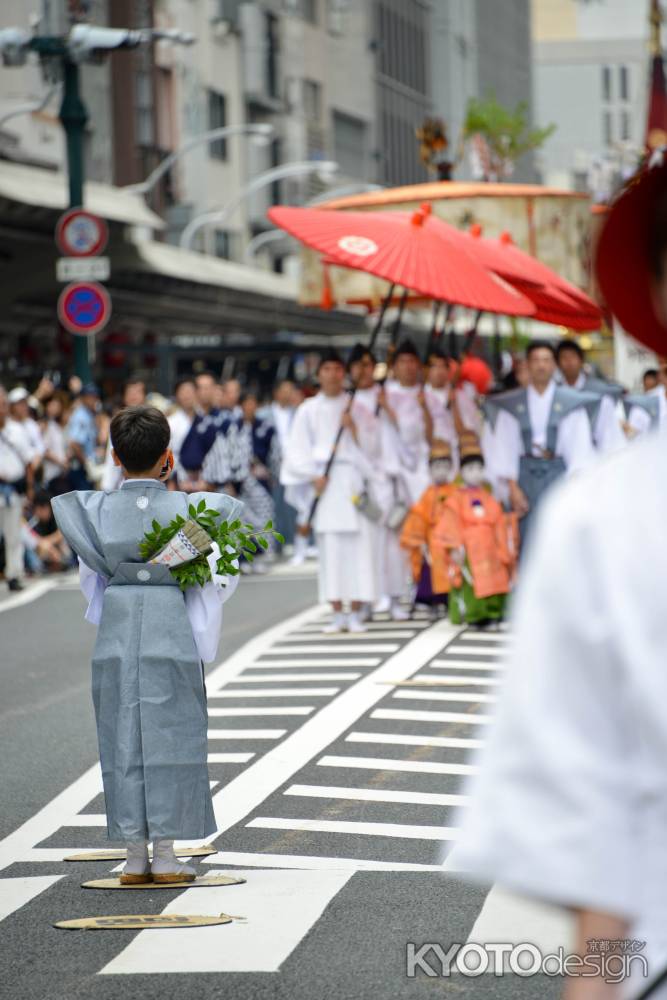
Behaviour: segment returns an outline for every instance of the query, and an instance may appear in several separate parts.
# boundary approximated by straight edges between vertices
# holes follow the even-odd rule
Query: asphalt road
[[[493,709],[493,689],[482,684],[493,675],[502,636],[495,643],[421,620],[400,625],[378,621],[366,635],[338,641],[322,635],[313,577],[279,576],[243,581],[226,610],[220,666],[208,671],[210,769],[219,834],[214,840],[218,854],[197,864],[201,874],[237,871],[247,882],[222,888],[104,892],[81,889],[82,880],[108,877],[118,862],[71,864],[61,860],[72,849],[108,848],[102,821],[104,805],[95,768],[97,752],[89,685],[89,659],[96,630],[83,620],[83,600],[73,586],[52,590],[32,603],[0,612],[0,768],[0,997],[15,1000],[100,1000],[196,997],[283,1000],[447,997],[556,1000],[561,982],[543,977],[407,977],[406,947],[413,944],[466,942],[483,915],[492,941],[503,916],[493,895],[437,868],[444,848],[439,833],[456,821],[449,797],[457,794],[471,742],[483,735],[484,719]],[[234,924],[209,929],[72,932],[52,928],[55,920],[91,915],[159,913],[167,908],[176,913],[230,913]],[[423,670],[431,677],[467,676],[483,685],[462,695],[460,683],[450,695],[392,685]]]

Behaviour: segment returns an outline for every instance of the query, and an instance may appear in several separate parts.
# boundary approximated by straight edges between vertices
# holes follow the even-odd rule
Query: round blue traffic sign
[[[101,285],[95,282],[76,282],[66,286],[61,293],[58,302],[58,316],[63,326],[71,333],[82,335],[91,335],[96,333],[106,325],[111,313],[111,299],[106,289]]]

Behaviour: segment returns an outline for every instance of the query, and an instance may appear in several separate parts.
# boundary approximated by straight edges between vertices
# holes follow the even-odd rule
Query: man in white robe
[[[400,604],[400,599],[406,596],[411,585],[411,577],[408,555],[400,546],[400,510],[407,511],[422,495],[431,482],[428,463],[430,446],[433,438],[433,421],[421,379],[422,365],[415,346],[408,339],[398,345],[393,361],[393,377],[387,384],[379,399],[382,415],[382,457],[387,492],[382,499],[382,505],[388,513],[383,528],[384,537],[381,548],[381,599],[375,610],[381,612],[388,611],[394,620],[404,620],[410,615]]]
[[[361,604],[375,602],[377,595],[374,566],[375,548],[372,524],[355,505],[354,498],[361,495],[373,474],[372,460],[362,451],[367,434],[358,425],[364,418],[364,410],[360,408],[351,415],[349,395],[344,391],[345,367],[340,357],[333,350],[323,356],[318,371],[320,390],[317,395],[305,401],[296,412],[286,443],[280,479],[287,488],[285,498],[299,510],[301,525],[308,521],[314,498],[319,498],[312,521],[319,551],[319,600],[331,602],[334,611],[332,621],[323,631],[331,633],[344,631],[359,632],[366,630],[360,615]],[[327,465],[342,426],[342,433],[336,446],[335,457],[328,471]],[[349,614],[344,611],[344,604],[349,605]]]
[[[623,391],[622,386],[593,377],[584,370],[585,355],[579,344],[571,340],[563,340],[558,345],[556,351],[558,365],[563,384],[578,391],[592,393],[599,397],[599,405],[593,419],[593,434],[595,446],[600,453],[608,454],[627,446],[627,441],[622,426],[624,417],[622,405],[620,401]]]

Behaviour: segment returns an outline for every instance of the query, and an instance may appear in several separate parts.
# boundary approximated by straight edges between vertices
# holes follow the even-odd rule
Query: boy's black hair
[[[415,357],[419,361],[421,360],[419,353],[413,341],[409,338],[404,338],[398,345],[394,353],[393,359],[394,363],[400,355],[410,355]]]
[[[653,368],[649,368],[644,371],[642,375],[642,379],[646,379],[648,377],[659,379],[659,373],[658,369]]]
[[[196,387],[195,377],[191,375],[186,375],[178,378],[174,385],[173,390],[173,394],[174,396],[182,386],[186,384],[190,384]]]
[[[52,497],[51,493],[45,489],[40,489],[35,492],[32,503],[33,507],[50,505]]]
[[[556,358],[559,363],[563,353],[569,350],[577,354],[580,360],[584,361],[585,357],[584,352],[580,346],[576,341],[566,339],[559,342],[559,343],[556,349]]]
[[[336,363],[344,368],[345,366],[344,362],[340,354],[333,348],[328,348],[323,351],[320,357],[317,369],[318,372],[323,365],[327,363]]]
[[[353,347],[348,357],[348,370],[352,365],[361,361],[366,357],[370,357],[374,365],[377,362],[374,354],[368,346],[358,342]]]
[[[432,363],[432,359],[436,359],[441,360],[448,364],[449,360],[447,355],[440,347],[434,347],[428,350],[427,363],[428,364]]]
[[[163,413],[155,407],[142,405],[122,408],[113,418],[110,427],[111,442],[115,451],[123,466],[128,472],[137,473],[151,469],[168,447],[171,435],[169,423]]]
[[[528,360],[533,352],[539,349],[544,349],[549,351],[555,360],[557,359],[556,352],[552,343],[547,340],[541,339],[534,339],[527,346],[525,354],[526,360]]]

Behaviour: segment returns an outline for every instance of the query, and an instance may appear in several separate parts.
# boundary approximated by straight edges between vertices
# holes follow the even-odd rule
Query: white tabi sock
[[[152,874],[196,874],[195,868],[179,861],[175,855],[173,847],[174,841],[166,839],[155,839],[153,842],[153,859],[151,867]]]
[[[142,840],[140,841],[130,841],[126,842],[127,854],[127,861],[123,869],[123,874],[143,874],[148,872],[150,865],[148,851],[148,840]]]

